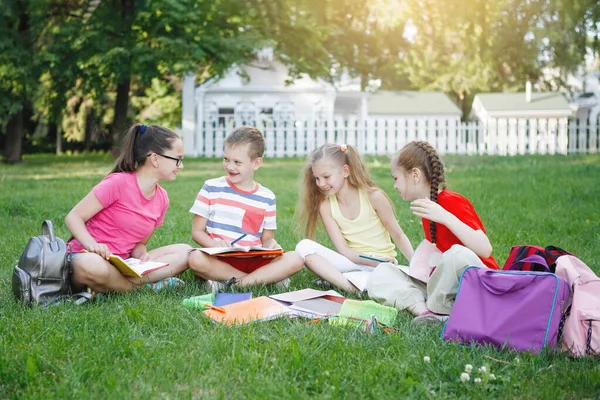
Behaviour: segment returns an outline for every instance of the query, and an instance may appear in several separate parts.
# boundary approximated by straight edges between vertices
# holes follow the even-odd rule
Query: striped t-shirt
[[[250,246],[261,245],[261,237],[264,229],[271,230],[276,230],[276,200],[273,192],[257,183],[255,188],[251,191],[243,191],[230,183],[226,176],[214,179],[207,180],[198,194],[190,211],[195,214],[207,219],[206,231],[214,239],[218,238],[230,242],[234,241],[243,234],[247,235],[235,244],[243,246]]]

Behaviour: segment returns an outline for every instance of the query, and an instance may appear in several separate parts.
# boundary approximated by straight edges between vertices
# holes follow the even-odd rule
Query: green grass
[[[596,360],[576,360],[551,352],[541,355],[519,354],[487,348],[469,349],[445,343],[439,339],[440,327],[412,328],[409,314],[401,312],[396,323],[399,334],[367,334],[354,329],[284,320],[227,328],[208,321],[201,313],[182,307],[181,300],[204,292],[188,271],[182,277],[188,283],[184,289],[156,294],[145,289],[130,295],[108,295],[104,300],[81,307],[66,304],[46,309],[24,309],[12,299],[11,273],[29,237],[39,234],[42,219],[52,219],[58,236],[66,239],[69,235],[63,221],[66,214],[111,168],[112,160],[103,154],[84,157],[27,156],[22,165],[0,167],[0,398],[409,398],[600,398],[600,363]],[[575,253],[598,273],[600,264],[597,247],[600,242],[600,155],[575,155],[571,156],[479,157],[445,157],[450,188],[470,198],[485,224],[499,264],[503,264],[512,245],[528,243],[559,246]],[[204,180],[221,174],[219,160],[186,160],[184,169],[175,182],[164,183],[172,202],[163,227],[158,230],[150,242],[152,247],[178,242],[191,243],[191,203]],[[293,219],[300,169],[304,162],[299,159],[268,159],[256,178],[276,193],[278,201],[278,241],[287,249],[292,249],[299,239]],[[378,184],[392,197],[400,223],[415,247],[424,238],[419,220],[409,214],[408,207],[393,191],[386,158],[369,158],[369,165]],[[484,364],[497,380],[484,380],[482,384],[463,383],[458,379],[466,364],[472,364],[475,371]],[[292,278],[292,290],[311,286],[312,276],[305,270]],[[254,296],[276,292],[273,287],[257,287]],[[423,361],[423,356],[430,356],[430,364]]]

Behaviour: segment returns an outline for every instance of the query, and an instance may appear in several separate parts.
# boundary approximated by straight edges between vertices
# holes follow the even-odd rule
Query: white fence
[[[303,156],[324,143],[345,143],[355,145],[362,154],[392,154],[412,140],[425,140],[431,142],[441,154],[489,154],[496,155],[594,153],[598,151],[600,143],[600,121],[588,121],[564,118],[532,119],[498,119],[491,123],[471,122],[461,122],[456,120],[428,119],[382,119],[370,118],[363,121],[352,119],[336,119],[330,122],[312,120],[276,123],[272,121],[249,122],[245,124],[257,126],[264,135],[266,142],[265,157],[280,157]],[[218,126],[214,124],[206,123],[201,127],[196,127],[195,133],[184,138],[186,153],[196,156],[221,157],[223,153],[223,143],[226,136],[235,126]],[[244,125],[241,120],[238,125]]]

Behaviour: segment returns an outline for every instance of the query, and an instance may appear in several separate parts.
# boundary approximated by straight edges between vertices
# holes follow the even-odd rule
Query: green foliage
[[[29,237],[39,234],[42,219],[53,219],[57,236],[66,238],[70,235],[62,222],[67,212],[108,173],[114,160],[101,153],[83,157],[27,156],[21,166],[0,166],[0,259],[0,398],[357,398],[533,398],[597,398],[600,393],[600,365],[596,359],[575,360],[553,352],[537,355],[502,351],[486,347],[469,349],[441,342],[440,327],[413,327],[408,313],[401,311],[395,324],[400,333],[369,335],[359,330],[332,326],[326,323],[308,324],[303,320],[280,320],[237,327],[225,327],[212,323],[199,312],[182,307],[181,300],[206,292],[189,271],[183,274],[186,287],[157,294],[145,289],[126,295],[107,295],[100,301],[81,307],[67,304],[43,309],[24,309],[13,300],[10,275]],[[600,155],[494,157],[490,156],[444,156],[450,188],[468,197],[482,218],[500,264],[504,262],[513,244],[557,245],[573,252],[600,274],[600,260],[595,244],[600,241],[599,185]],[[171,201],[164,225],[158,229],[149,244],[152,248],[178,242],[193,244],[190,235],[192,216],[188,211],[203,181],[223,173],[219,159],[187,159],[176,181],[163,183]],[[277,238],[285,249],[293,249],[300,238],[294,234],[293,210],[297,199],[298,173],[305,161],[300,159],[269,159],[257,173],[256,179],[277,194],[278,223]],[[421,223],[393,190],[387,159],[366,157],[375,182],[391,196],[401,225],[414,245],[424,238]],[[291,278],[291,290],[312,287],[313,276],[305,270]],[[462,383],[459,379],[467,364],[474,365],[470,382]],[[254,296],[276,293],[275,287],[252,287]],[[487,372],[477,371],[483,365]]]
[[[547,89],[567,88],[566,74],[581,65],[587,50],[596,56],[600,44],[597,23],[600,18],[600,6],[594,0],[501,0],[497,1],[373,0],[203,0],[111,1],[4,0],[0,5],[0,129],[4,132],[8,119],[25,109],[26,141],[46,126],[60,126],[69,140],[90,140],[90,132],[112,130],[114,119],[162,121],[171,126],[179,125],[180,78],[184,72],[196,72],[199,81],[222,74],[234,64],[249,62],[257,49],[270,45],[290,69],[292,79],[304,73],[336,82],[344,71],[359,78],[363,90],[371,80],[381,80],[383,89],[440,90],[450,94],[466,112],[476,92],[519,90],[529,80],[539,80],[545,68],[555,68],[560,74],[554,81],[540,82]],[[124,92],[132,96],[124,102]]]
[[[131,98],[133,111],[136,114],[137,120],[142,121],[147,125],[154,124],[173,127],[180,125],[181,121],[181,94],[176,91],[172,82],[153,78],[151,86],[147,88],[138,96],[134,96]]]

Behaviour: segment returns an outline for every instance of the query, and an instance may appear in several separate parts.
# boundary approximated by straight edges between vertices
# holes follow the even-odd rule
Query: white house
[[[312,79],[305,74],[292,81],[289,76],[289,69],[273,57],[272,49],[263,49],[257,53],[257,59],[248,65],[234,66],[221,78],[212,78],[196,86],[195,75],[185,75],[182,92],[182,107],[183,111],[182,134],[187,155],[219,155],[222,139],[232,126],[242,124],[253,124],[261,127],[272,137],[281,129],[306,124],[302,134],[308,138],[303,141],[310,141],[315,130],[314,122],[327,132],[327,140],[335,140],[332,136],[332,127],[341,120],[367,121],[373,123],[372,133],[378,129],[376,120],[393,119],[403,119],[416,130],[425,131],[428,122],[442,120],[441,126],[458,126],[462,112],[443,92],[387,91],[363,92],[337,91],[335,86],[321,79]],[[301,154],[305,144],[289,145],[295,148],[294,154]],[[355,137],[364,135],[354,131]],[[327,122],[327,129],[322,122]]]
[[[475,95],[469,119],[480,121],[484,131],[483,137],[487,138],[491,153],[495,153],[495,147],[500,154],[511,154],[522,153],[526,151],[533,152],[535,148],[541,153],[547,152],[551,153],[558,152],[566,153],[567,149],[568,120],[573,114],[572,108],[564,94],[560,92],[532,92],[531,83],[527,82],[526,92],[510,93],[482,93]]]
[[[530,83],[526,92],[508,93],[481,93],[476,95],[474,99],[470,115],[470,119],[475,119],[483,122],[505,118],[569,118],[572,114],[572,110],[568,100],[562,92],[532,92]]]
[[[398,91],[387,91],[383,90],[374,92],[338,92],[335,100],[334,115],[343,117],[358,116],[377,118],[413,118],[422,119],[426,118],[435,119],[445,119],[460,120],[463,112],[442,92]]]

